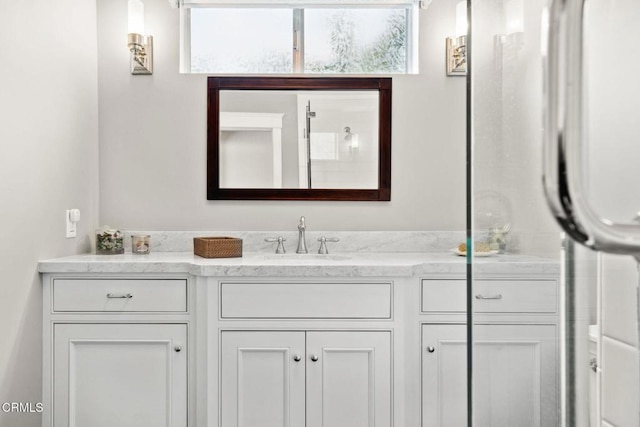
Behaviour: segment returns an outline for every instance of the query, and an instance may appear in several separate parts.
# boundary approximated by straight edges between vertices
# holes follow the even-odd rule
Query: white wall
[[[81,0],[0,1],[0,138],[0,223],[3,227],[0,249],[0,333],[0,402],[23,402],[36,403],[41,401],[42,326],[41,285],[37,269],[37,260],[88,251],[91,231],[97,222],[97,150],[97,86],[95,2]],[[0,426],[40,426],[39,414],[13,414],[0,411]],[[82,213],[77,239],[66,240],[64,217],[66,208],[79,208]]]
[[[420,34],[420,74],[393,78],[392,202],[206,201],[206,75],[179,75],[179,11],[170,8],[166,0],[145,0],[146,31],[154,36],[154,74],[150,76],[130,76],[128,69],[128,55],[125,45],[127,0],[98,0],[100,164],[100,222],[124,229],[167,230],[281,230],[295,229],[299,215],[307,215],[310,230],[462,230],[465,224],[465,79],[445,76],[445,37],[455,30],[455,0],[437,0],[421,13]],[[145,174],[139,174],[139,165],[145,165]]]

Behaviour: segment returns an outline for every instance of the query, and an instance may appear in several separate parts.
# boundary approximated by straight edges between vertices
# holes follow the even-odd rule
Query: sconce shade
[[[457,3],[456,8],[456,37],[466,36],[468,30],[467,7],[467,0]]]
[[[144,28],[144,3],[140,0],[128,0],[128,24],[127,45],[130,51],[130,70],[133,75],[138,74],[147,75],[152,74],[153,60],[153,38],[149,35],[145,35]]]
[[[140,34],[144,34],[144,3],[140,0],[128,0],[128,33]]]
[[[468,27],[467,10],[467,1],[463,0],[456,4],[456,33],[455,38],[446,37],[446,57],[447,75],[452,76],[463,76],[467,74],[467,62],[466,60],[467,48],[466,44]]]
[[[524,4],[523,0],[510,0],[506,2],[504,9],[504,16],[506,31],[507,34],[521,33],[524,32]]]

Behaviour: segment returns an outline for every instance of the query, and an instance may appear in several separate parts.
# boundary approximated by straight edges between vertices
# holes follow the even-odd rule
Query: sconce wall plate
[[[128,46],[130,50],[130,64],[131,74],[138,75],[149,75],[153,73],[153,37],[134,33],[128,33]]]
[[[452,76],[465,76],[467,73],[467,66],[466,55],[467,51],[466,46],[466,36],[462,35],[454,39],[447,37],[446,40],[446,55],[447,75]]]

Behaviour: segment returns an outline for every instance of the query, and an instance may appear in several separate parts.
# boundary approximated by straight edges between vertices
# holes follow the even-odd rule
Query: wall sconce
[[[130,53],[131,74],[135,75],[140,74],[147,75],[152,74],[153,64],[153,40],[152,36],[144,36],[144,3],[140,0],[128,0],[128,45]]]
[[[466,42],[467,36],[467,0],[459,2],[456,6],[456,36],[455,40],[449,37],[446,38],[446,49],[447,75],[452,76],[463,76],[467,74],[467,62],[466,58],[467,48]]]

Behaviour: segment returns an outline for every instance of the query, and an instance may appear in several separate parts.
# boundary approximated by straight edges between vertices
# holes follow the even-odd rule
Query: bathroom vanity
[[[447,252],[418,253],[402,252],[307,254],[246,253],[242,258],[204,259],[187,252],[158,252],[143,256],[126,254],[113,256],[81,255],[40,262],[43,279],[44,369],[43,426],[170,426],[174,427],[307,426],[433,427],[466,425],[466,260]],[[558,365],[558,263],[533,257],[502,255],[478,262],[474,269],[479,280],[474,294],[475,386],[482,389],[478,426],[520,425],[549,426],[557,425]]]

